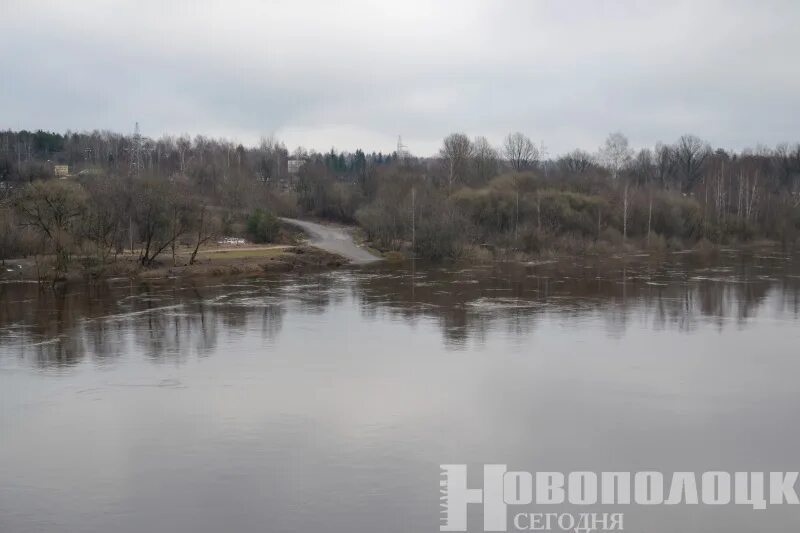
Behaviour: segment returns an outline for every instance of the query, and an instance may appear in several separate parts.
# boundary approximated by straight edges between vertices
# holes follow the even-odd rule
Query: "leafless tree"
[[[781,186],[786,189],[793,190],[795,183],[800,175],[800,143],[790,147],[788,143],[781,143],[776,148],[774,152],[774,158],[779,181]]]
[[[188,202],[184,195],[178,194],[176,190],[169,184],[156,179],[146,178],[138,181],[134,190],[134,218],[142,244],[142,248],[140,252],[140,261],[143,266],[152,265],[157,257],[187,231]]]
[[[288,158],[288,152],[283,144],[275,137],[271,136],[261,138],[259,146],[259,155],[260,159],[258,167],[258,173],[261,181],[269,185],[276,185],[283,174]]]
[[[70,247],[76,222],[84,210],[86,203],[86,195],[82,188],[74,183],[61,180],[37,181],[27,186],[16,199],[15,206],[22,219],[23,224],[34,228],[48,241],[53,245],[56,257],[55,269],[57,278],[67,271],[71,251]]]
[[[623,200],[623,241],[627,240],[627,232],[628,210],[628,206],[629,202],[628,193],[629,185],[626,180],[624,187]]]
[[[194,233],[195,237],[194,242],[195,244],[190,258],[189,265],[195,264],[197,255],[201,246],[205,244],[213,238],[217,230],[217,226],[216,222],[212,217],[210,213],[206,202],[203,198],[199,200],[192,210],[192,214],[194,218]]]
[[[633,159],[631,163],[631,170],[638,183],[648,185],[656,178],[656,172],[651,149],[645,148],[639,151]]]
[[[182,174],[186,172],[187,159],[191,149],[191,141],[189,137],[184,135],[178,138],[176,142],[176,146],[178,151],[179,157],[180,171]]]
[[[110,255],[116,250],[117,246],[122,247],[121,243],[124,227],[127,223],[126,205],[128,200],[125,196],[126,190],[125,186],[119,178],[105,177],[101,179],[87,180],[84,186],[91,200],[81,221],[81,235],[93,245],[96,257],[102,264],[106,263]]]
[[[674,172],[676,164],[675,150],[671,146],[658,142],[655,147],[653,157],[656,177],[661,187],[666,188]]]
[[[18,236],[15,226],[17,225],[12,209],[6,206],[0,200],[0,264],[4,266],[6,259],[12,257]]]
[[[534,143],[526,136],[519,132],[515,132],[508,135],[505,139],[503,148],[506,157],[514,170],[520,171],[535,165],[538,161],[539,157],[539,153]]]
[[[473,145],[473,166],[475,178],[478,183],[482,183],[497,174],[498,162],[498,155],[497,151],[489,142],[485,137],[480,136],[475,138]]]
[[[614,179],[618,177],[619,172],[627,166],[632,157],[632,150],[630,149],[628,139],[620,132],[610,133],[600,150],[600,158],[608,167],[611,171]]]
[[[473,147],[471,142],[465,134],[461,133],[452,133],[444,139],[443,146],[440,151],[440,155],[446,166],[448,174],[447,179],[448,191],[452,193],[452,189],[456,182],[463,181],[467,171],[469,162],[473,152]]]
[[[682,174],[683,180],[683,187],[685,191],[691,190],[701,179],[705,164],[711,154],[711,150],[708,144],[695,136],[686,134],[682,136],[676,145],[675,154],[677,166]]]
[[[592,164],[592,157],[588,152],[578,149],[566,154],[559,158],[558,163],[564,172],[574,175],[581,174],[587,170]]]

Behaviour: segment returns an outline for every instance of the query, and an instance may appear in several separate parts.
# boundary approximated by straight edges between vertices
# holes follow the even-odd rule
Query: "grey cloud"
[[[249,143],[275,132],[290,144],[325,150],[332,146],[387,151],[400,133],[415,154],[434,154],[442,137],[453,130],[485,135],[498,144],[507,131],[519,130],[545,142],[552,152],[596,148],[609,131],[624,131],[636,147],[674,139],[686,131],[694,132],[716,145],[732,148],[797,140],[795,117],[799,115],[800,72],[795,59],[797,45],[793,29],[800,7],[794,2],[674,2],[666,3],[416,1],[385,4],[355,0],[344,2],[233,1],[177,2],[77,0],[73,2],[5,0],[0,18],[0,128],[86,129],[103,128],[129,132],[137,119],[147,134],[180,133],[223,135]]]

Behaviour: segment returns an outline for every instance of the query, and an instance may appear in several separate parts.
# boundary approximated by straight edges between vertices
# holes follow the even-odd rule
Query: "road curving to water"
[[[280,218],[284,222],[299,227],[309,235],[309,244],[320,249],[342,256],[355,264],[367,264],[382,259],[377,257],[355,243],[350,232],[347,228],[320,224],[303,220],[288,218]]]

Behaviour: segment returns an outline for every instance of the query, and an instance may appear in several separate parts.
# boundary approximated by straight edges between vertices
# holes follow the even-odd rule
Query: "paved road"
[[[281,218],[281,221],[300,227],[309,235],[309,244],[324,250],[341,256],[356,264],[363,264],[379,260],[381,260],[364,249],[355,244],[349,231],[344,228],[324,225],[302,220],[286,218]]]

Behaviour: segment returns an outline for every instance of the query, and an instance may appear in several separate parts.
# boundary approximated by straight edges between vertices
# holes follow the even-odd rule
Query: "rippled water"
[[[676,253],[662,260],[645,257],[475,266],[378,265],[326,273],[234,280],[123,282],[40,291],[35,285],[0,284],[0,531],[4,532],[384,532],[439,531],[439,464],[466,463],[476,472],[469,484],[479,486],[482,463],[505,463],[512,469],[535,471],[790,471],[800,469],[798,416],[800,412],[800,263],[784,252],[771,250],[747,254],[729,251],[710,257]],[[626,530],[655,532],[696,531],[797,531],[800,507],[785,506],[759,511],[737,506],[632,508],[626,508]],[[469,530],[482,530],[479,509],[472,510]]]

